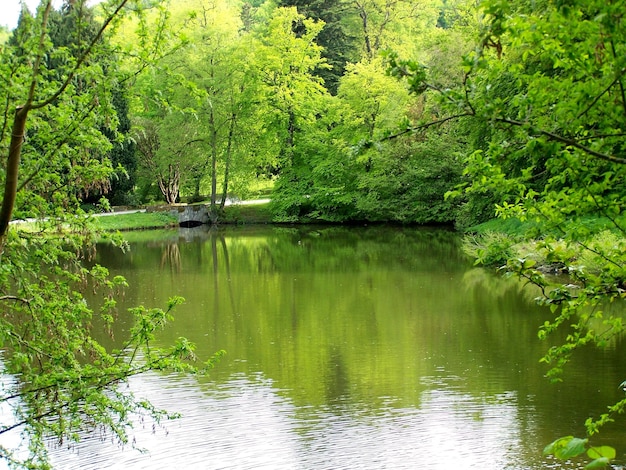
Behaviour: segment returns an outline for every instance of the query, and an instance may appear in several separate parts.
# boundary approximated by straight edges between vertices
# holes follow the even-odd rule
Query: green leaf
[[[570,458],[575,457],[584,453],[588,439],[582,439],[571,436],[567,436],[558,439],[545,447],[543,453],[547,455],[551,454],[562,460],[566,460]]]
[[[613,447],[609,446],[600,446],[596,447],[592,447],[588,449],[587,454],[590,458],[595,459],[606,458],[610,460],[616,458],[616,451]]]
[[[573,439],[573,436],[567,436],[558,439],[549,444],[544,448],[543,453],[545,455],[554,455],[557,450],[561,448],[571,439]]]
[[[560,459],[565,460],[570,458],[575,457],[585,452],[586,445],[589,439],[572,438],[567,444],[564,448],[558,450],[554,455]]]
[[[607,464],[608,466],[610,462],[609,458],[603,457],[594,460],[588,464],[583,468],[588,469],[606,468]]]

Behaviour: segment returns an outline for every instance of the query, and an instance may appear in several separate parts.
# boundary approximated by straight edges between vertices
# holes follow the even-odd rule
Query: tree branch
[[[41,102],[32,104],[31,109],[40,109],[54,102],[66,90],[78,71],[91,53],[96,44],[99,42],[108,26],[124,7],[128,0],[122,0],[116,9],[106,19],[97,33],[76,63],[64,81],[54,94],[53,94],[47,99]]]
[[[447,117],[439,120],[433,121],[423,124],[417,126],[411,127],[392,135],[386,137],[382,139],[383,141],[395,139],[409,133],[411,133],[426,129],[431,127],[441,125],[449,121],[465,117],[474,116],[474,112],[466,112]]]
[[[538,129],[538,133],[547,137],[551,140],[563,143],[582,151],[587,154],[609,162],[622,164],[626,164],[626,158],[619,157],[596,151],[584,145],[573,139],[566,137],[544,130]],[[494,121],[519,127],[527,125],[525,122],[513,120],[505,118],[495,118]]]
[[[11,220],[16,198],[22,145],[24,141],[27,116],[31,110],[40,109],[50,104],[64,92],[97,43],[112,20],[117,16],[128,0],[122,0],[116,9],[105,21],[96,35],[59,88],[47,99],[38,103],[34,103],[36,87],[42,59],[44,55],[44,46],[49,16],[52,6],[52,1],[48,0],[41,25],[41,32],[39,42],[39,50],[33,68],[33,73],[27,99],[25,104],[16,108],[14,117],[5,178],[4,195],[0,212],[0,256],[3,250],[7,231]]]
[[[17,191],[19,170],[21,158],[21,151],[25,136],[26,121],[33,102],[42,58],[49,15],[51,8],[51,0],[48,0],[42,21],[41,32],[39,39],[39,50],[33,68],[33,74],[26,102],[23,106],[19,106],[16,108],[13,120],[11,140],[9,146],[9,154],[7,162],[4,189],[4,195],[0,212],[0,257],[4,249],[4,244],[15,203]]]
[[[626,71],[626,68],[620,71],[614,79],[602,92],[598,94],[590,104],[582,112],[578,114],[577,118],[581,118],[583,116],[593,108],[601,98],[603,96],[619,81],[621,85],[621,78]]]
[[[29,299],[22,298],[15,296],[10,295],[0,296],[0,301],[6,301],[10,300],[19,301],[23,303],[27,304],[31,303]]]

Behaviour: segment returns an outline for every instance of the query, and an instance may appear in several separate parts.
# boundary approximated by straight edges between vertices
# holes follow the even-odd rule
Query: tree
[[[253,109],[251,104],[255,99],[250,90],[255,88],[249,72],[250,53],[244,44],[245,34],[241,35],[241,26],[236,10],[227,3],[217,3],[211,4],[209,9],[205,6],[204,14],[196,16],[194,23],[196,36],[194,43],[198,49],[187,61],[189,69],[187,86],[195,99],[187,105],[194,110],[198,118],[195,136],[203,145],[204,158],[200,158],[194,167],[196,173],[194,195],[198,199],[200,184],[208,172],[210,176],[210,217],[215,224],[223,210],[230,187],[231,179],[236,170],[245,171],[247,157],[242,125],[251,114]],[[217,201],[218,191],[218,182],[221,188],[222,197],[218,207]]]
[[[410,95],[406,86],[387,75],[381,57],[371,60],[366,60],[350,65],[341,82],[338,95],[346,105],[348,111],[347,121],[358,124],[359,130],[355,129],[357,139],[365,139],[369,140],[380,139],[384,132],[388,132],[396,127],[399,122],[408,119],[409,107],[414,100]]]
[[[539,239],[534,246],[554,268],[569,275],[566,283],[545,276],[529,254],[517,253],[513,256],[494,246],[485,248],[507,259],[507,270],[538,286],[543,294],[539,300],[555,315],[541,327],[540,337],[547,338],[556,330],[567,329],[568,334],[564,343],[550,348],[543,361],[550,365],[549,376],[557,381],[562,369],[575,352],[588,345],[604,346],[624,333],[622,319],[608,308],[611,303],[623,302],[626,261],[623,250],[625,229],[621,209],[625,204],[626,152],[626,115],[625,68],[626,36],[622,2],[579,1],[526,3],[494,0],[482,3],[485,18],[480,42],[476,52],[465,57],[466,76],[461,87],[450,91],[431,86],[424,68],[414,62],[391,60],[392,74],[408,77],[415,92],[437,92],[449,106],[447,114],[435,122],[420,124],[409,130],[423,129],[454,119],[463,119],[488,131],[489,143],[469,155],[466,171],[469,181],[465,192],[471,194],[489,190],[498,197],[494,212],[501,218],[514,218],[529,222],[525,240]],[[546,452],[568,458],[587,451],[589,439],[561,438],[546,448]],[[626,409],[626,398],[608,407],[607,413],[586,423],[588,438]],[[598,447],[603,451],[589,450],[590,468],[606,465],[615,454],[613,449]],[[598,384],[615,388],[620,384]]]
[[[159,157],[159,153],[161,145],[158,130],[153,122],[147,120],[140,124],[135,138],[137,151],[140,154],[139,161],[148,174],[146,178],[150,181],[156,180],[159,189],[167,204],[174,204],[179,200],[181,173],[179,161],[171,160],[165,165]]]
[[[271,19],[264,30],[260,30],[254,47],[255,55],[253,70],[260,82],[260,102],[257,108],[258,116],[265,125],[265,136],[273,141],[272,147],[277,153],[275,168],[281,173],[274,189],[277,201],[288,193],[299,192],[297,196],[302,203],[307,194],[305,186],[309,184],[309,178],[302,179],[302,172],[308,172],[308,160],[311,156],[306,149],[305,139],[312,129],[317,129],[316,123],[324,120],[324,115],[328,109],[328,100],[330,96],[322,85],[322,80],[314,74],[315,70],[325,66],[321,54],[321,47],[315,43],[315,39],[323,27],[322,23],[306,18],[293,7],[276,9]],[[289,204],[288,217],[298,216],[290,213],[297,210],[298,205]],[[302,29],[298,34],[293,31],[293,24],[302,24]],[[296,187],[300,179],[304,186]],[[282,208],[278,212],[286,212]]]
[[[162,174],[160,169],[177,168],[180,189],[193,201],[200,201],[208,193],[210,198],[210,214],[213,221],[217,222],[226,202],[226,197],[231,189],[242,195],[252,178],[254,165],[260,152],[252,151],[259,127],[257,116],[253,118],[257,81],[250,68],[253,49],[249,40],[250,33],[242,30],[238,11],[231,2],[222,1],[187,3],[186,8],[175,12],[174,21],[184,26],[189,40],[187,47],[181,48],[176,55],[162,60],[160,69],[135,87],[142,96],[149,97],[136,112],[141,117],[141,122],[155,132],[159,144],[150,158],[150,175]]]
[[[411,96],[406,86],[387,74],[381,57],[377,56],[347,65],[345,74],[341,78],[336,96],[317,100],[318,116],[299,132],[294,152],[298,162],[282,173],[276,184],[273,204],[278,218],[289,221],[301,217],[333,221],[366,220],[390,220],[411,223],[448,222],[455,219],[456,203],[444,199],[444,194],[457,184],[460,172],[459,143],[460,132],[450,126],[436,138],[407,137],[380,143],[401,126],[406,126],[412,120],[432,115],[436,111],[435,106]],[[437,15],[432,15],[430,26],[424,24],[419,36],[420,43],[430,45],[422,51],[422,56],[432,61],[437,72],[449,77],[459,68],[447,55],[435,62],[430,51],[445,42],[434,33]],[[391,28],[386,34],[387,41],[394,41]],[[388,8],[401,8],[389,1]]]
[[[111,91],[111,100],[119,123],[114,130],[104,126],[101,132],[111,141],[111,148],[107,157],[116,172],[109,177],[109,182],[80,195],[81,200],[89,202],[98,202],[103,196],[107,196],[111,203],[118,205],[127,204],[131,198],[130,192],[134,189],[136,162],[134,155],[134,144],[128,135],[130,130],[130,123],[128,115],[128,104],[126,87],[124,83],[117,83]],[[51,12],[49,31],[50,40],[55,48],[59,49],[63,48],[76,59],[81,55],[83,46],[97,34],[98,26],[93,13],[83,2],[67,1],[62,6],[60,10]],[[104,74],[110,74],[114,67],[115,57],[96,57],[92,55],[89,62],[97,62],[102,68]],[[46,69],[51,70],[58,68],[62,70],[63,61],[50,56]],[[75,93],[81,94],[87,91],[82,86],[75,89]]]
[[[112,165],[115,170],[115,174],[111,178],[111,187],[107,197],[112,205],[130,205],[137,200],[134,195],[138,162],[136,156],[136,145],[130,137],[131,127],[127,94],[128,92],[124,84],[119,84],[112,92],[112,100],[119,122],[117,130],[117,135],[119,139],[114,135],[110,133],[106,134],[113,146],[110,152],[109,157]]]
[[[8,161],[2,172],[4,194],[0,211],[0,344],[3,350],[2,371],[14,377],[13,383],[3,385],[1,401],[13,411],[13,423],[4,422],[0,434],[21,430],[28,440],[22,448],[0,447],[0,457],[10,465],[31,468],[48,468],[46,442],[51,436],[62,442],[77,439],[77,431],[87,426],[101,426],[123,442],[127,440],[126,429],[134,412],[159,418],[169,416],[147,403],[136,400],[116,386],[129,377],[150,370],[198,370],[185,360],[193,357],[193,346],[183,340],[168,348],[153,348],[155,336],[171,318],[170,310],[182,299],[172,298],[166,310],[139,307],[131,311],[137,321],[118,350],[108,350],[94,339],[92,322],[101,322],[106,330],[115,317],[115,294],[126,285],[122,278],[109,278],[107,270],[100,266],[85,268],[82,263],[92,247],[95,235],[88,218],[79,210],[77,195],[91,187],[104,184],[113,170],[104,153],[112,145],[100,129],[115,130],[118,123],[110,98],[115,80],[101,69],[108,64],[89,59],[106,56],[110,44],[106,39],[107,31],[131,10],[136,11],[141,6],[130,0],[113,0],[102,4],[103,19],[95,34],[70,52],[66,46],[54,46],[49,37],[52,2],[42,1],[35,18],[24,15],[16,34],[19,38],[14,44],[2,47],[0,91],[4,107],[0,129],[0,149],[8,152]],[[11,222],[14,213],[42,218],[35,233],[21,230]],[[101,302],[90,306],[81,293],[87,284],[102,294]],[[77,1],[82,11],[85,3]]]
[[[447,193],[460,184],[462,171],[461,146],[456,142],[453,128],[441,131],[437,136],[420,136],[402,139],[382,145],[379,151],[366,153],[360,158],[367,158],[369,169],[358,174],[358,191],[356,199],[356,214],[370,221],[390,221],[404,223],[433,224],[448,224],[455,220],[457,208],[456,202],[445,197]]]
[[[415,54],[421,49],[419,44],[414,41],[419,35],[420,30],[436,23],[438,11],[435,5],[439,2],[416,2],[404,0],[354,0],[349,3],[358,18],[358,36],[361,41],[362,58],[371,60],[384,50],[389,49]]]
[[[324,27],[317,36],[316,41],[322,48],[322,56],[329,67],[316,68],[314,73],[322,79],[327,90],[332,94],[336,94],[340,78],[344,75],[346,64],[358,60],[356,52],[356,38],[351,35],[349,31],[350,18],[351,12],[346,2],[342,1],[326,0],[307,1],[303,0],[284,0],[278,4],[283,7],[295,6],[304,17],[323,22]],[[294,23],[294,31],[297,35],[303,31],[303,23]]]

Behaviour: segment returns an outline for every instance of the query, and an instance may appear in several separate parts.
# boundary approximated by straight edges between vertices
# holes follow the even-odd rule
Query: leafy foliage
[[[455,120],[469,123],[470,136],[474,136],[474,149],[466,161],[464,193],[469,203],[485,196],[495,203],[495,214],[502,218],[530,222],[525,237],[530,240],[538,238],[547,262],[560,264],[562,271],[571,275],[567,284],[546,276],[533,261],[512,256],[511,244],[491,243],[482,260],[507,260],[506,269],[539,287],[543,293],[539,300],[555,315],[545,322],[538,335],[547,339],[551,333],[564,328],[570,332],[563,344],[552,346],[542,361],[550,365],[549,376],[558,381],[562,369],[576,351],[587,345],[605,346],[624,332],[621,316],[611,313],[610,305],[623,303],[626,259],[620,243],[611,244],[597,243],[599,231],[609,229],[623,238],[625,232],[620,212],[625,203],[624,180],[626,173],[626,98],[624,83],[626,42],[622,2],[577,1],[571,2],[507,2],[492,0],[483,3],[482,8],[486,16],[478,49],[465,57],[465,79],[457,89],[442,89],[430,83],[425,69],[413,61],[402,61],[395,55],[389,56],[390,72],[397,76],[406,77],[413,92],[440,98],[446,114],[437,121],[418,125],[415,130]],[[554,442],[547,451],[564,458],[583,452],[586,441],[568,437]],[[609,407],[609,413],[586,423],[589,436],[624,409],[623,400]],[[593,468],[609,463],[611,452],[590,452]],[[600,227],[586,223],[589,217],[606,220],[608,224]],[[591,265],[580,264],[581,259],[594,259]]]
[[[583,468],[588,469],[605,468],[609,465],[611,460],[615,459],[616,453],[615,449],[609,446],[605,446],[593,447],[588,445],[588,439],[583,439],[572,436],[567,436],[558,439],[545,447],[544,454],[549,455],[553,455],[562,460],[568,460],[586,453],[589,458],[593,459]]]
[[[343,2],[334,0],[317,0],[313,1],[293,0],[283,0],[278,4],[284,7],[295,6],[304,17],[323,22],[324,28],[319,32],[316,41],[323,48],[322,57],[330,67],[320,67],[315,70],[315,74],[323,80],[325,88],[332,94],[336,94],[340,79],[344,75],[347,63],[355,60],[355,37],[350,33],[349,22],[345,14],[347,6]],[[294,23],[294,32],[300,33],[304,25],[300,23]]]
[[[97,234],[90,219],[78,207],[81,198],[93,191],[104,192],[114,171],[107,154],[121,124],[112,100],[118,81],[109,60],[116,56],[105,32],[130,11],[141,11],[141,5],[128,0],[112,0],[101,5],[104,17],[100,24],[88,20],[92,14],[83,1],[70,2],[62,13],[54,12],[50,1],[43,1],[34,18],[25,11],[12,38],[0,51],[0,92],[4,109],[0,121],[0,150],[9,156],[1,174],[4,190],[0,220],[0,346],[3,350],[2,371],[15,379],[3,382],[0,401],[12,410],[12,422],[4,421],[0,434],[20,429],[26,438],[25,448],[0,447],[0,457],[13,467],[48,468],[46,441],[51,438],[61,443],[78,439],[80,429],[100,427],[122,442],[127,442],[127,430],[134,414],[148,415],[157,420],[171,416],[117,386],[130,377],[150,370],[201,373],[213,366],[213,358],[199,367],[192,364],[194,345],[183,339],[168,347],[155,346],[159,332],[172,320],[171,311],[183,299],[173,297],[166,309],[138,307],[132,311],[135,321],[128,338],[119,341],[117,349],[107,350],[95,337],[108,332],[117,315],[115,299],[127,285],[123,277],[110,278],[106,269],[98,265],[86,268]],[[38,218],[35,231],[22,230],[19,224],[10,224],[13,214]],[[88,302],[83,293],[89,288],[100,294],[100,301]],[[53,42],[51,33],[63,30]]]

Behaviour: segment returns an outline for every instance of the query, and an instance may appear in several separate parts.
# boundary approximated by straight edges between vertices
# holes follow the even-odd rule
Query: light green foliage
[[[346,67],[346,72],[340,79],[336,99],[317,99],[317,105],[313,108],[317,113],[305,126],[297,125],[294,139],[292,165],[282,169],[274,193],[273,207],[279,220],[317,219],[335,221],[362,220],[391,220],[406,223],[449,222],[455,218],[456,202],[444,199],[444,194],[458,183],[461,170],[459,135],[450,125],[435,137],[412,136],[404,130],[412,123],[430,117],[435,110],[432,104],[411,96],[406,86],[387,73],[380,56],[374,53],[384,45],[406,43],[406,37],[428,38],[428,48],[421,49],[424,57],[434,58],[437,50],[446,42],[435,32],[436,18],[434,4],[411,4],[407,2],[353,2],[346,14],[364,15],[362,27],[375,36],[367,36],[372,54],[364,53],[361,60]],[[448,59],[444,57],[436,66],[440,70]],[[447,70],[454,69],[454,65],[446,64]]]
[[[626,36],[614,26],[619,20],[611,4],[587,3],[558,9],[548,6],[521,17],[494,3],[488,4],[494,11],[491,28],[504,28],[498,36],[491,31],[483,44],[495,44],[496,57],[484,50],[479,59],[475,82],[480,88],[466,104],[466,111],[472,105],[476,115],[487,117],[501,128],[487,151],[474,153],[470,158],[467,171],[473,181],[469,191],[491,187],[503,196],[496,212],[503,218],[513,217],[538,222],[542,232],[578,245],[582,259],[594,259],[593,265],[586,267],[552,252],[554,245],[546,242],[547,258],[559,258],[581,287],[575,295],[555,294],[548,302],[559,307],[560,314],[549,330],[563,323],[574,322],[577,331],[562,348],[553,349],[545,360],[561,365],[561,352],[566,358],[571,349],[588,342],[602,343],[622,330],[608,318],[600,329],[590,330],[586,327],[590,318],[599,314],[602,306],[621,298],[624,269],[623,251],[614,243],[613,247],[594,242],[594,230],[581,221],[588,214],[605,216],[614,230],[624,234],[617,217],[624,202],[623,180],[625,171],[623,127],[626,110],[622,86],[623,58]],[[492,95],[490,86],[496,74],[508,73],[518,84],[505,95]],[[498,59],[500,48],[513,53],[511,60]],[[521,269],[519,274],[528,274],[527,269]],[[509,140],[502,140],[506,132]]]
[[[377,56],[381,50],[394,49],[410,55],[416,54],[421,48],[415,39],[420,36],[426,26],[435,25],[437,21],[439,1],[422,1],[418,2],[406,0],[393,1],[385,0],[357,0],[349,3],[348,7],[354,17],[354,34],[359,40],[363,59],[371,59]]]
[[[579,456],[585,453],[592,460],[583,468],[587,469],[606,468],[616,456],[616,452],[614,448],[609,446],[603,446],[593,447],[588,445],[588,439],[582,439],[571,436],[567,436],[558,439],[544,448],[544,455],[553,455],[562,460],[568,460]]]
[[[339,141],[335,147],[332,134],[327,131],[336,122],[338,110],[335,101],[324,88],[321,80],[314,72],[326,66],[321,54],[321,47],[314,41],[324,25],[300,15],[294,7],[277,9],[264,29],[259,30],[254,49],[255,53],[254,70],[260,81],[260,101],[256,116],[265,124],[265,142],[272,141],[276,152],[275,168],[281,172],[275,187],[273,208],[279,220],[294,220],[310,212],[311,187],[314,183],[313,173],[316,162],[323,160],[329,161],[344,146]],[[296,34],[292,28],[294,24],[299,24],[303,32]],[[336,172],[342,172],[344,168],[337,168]]]
[[[220,194],[235,191],[239,194],[245,193],[254,165],[261,166],[266,153],[262,146],[255,145],[262,128],[256,117],[254,103],[257,99],[258,80],[250,69],[254,51],[249,33],[243,32],[238,10],[231,1],[206,2],[198,1],[177,5],[172,15],[176,29],[184,27],[187,43],[173,55],[161,59],[159,67],[141,79],[134,88],[143,99],[135,108],[137,133],[143,144],[151,139],[156,143],[149,157],[141,146],[145,182],[156,176],[162,192],[171,203],[177,199],[179,190],[191,200],[200,200],[205,193],[210,195],[213,216],[215,221],[223,208],[224,198],[218,209]],[[175,186],[176,194],[169,194],[171,186]],[[180,181],[172,181],[172,171]]]
[[[586,345],[605,346],[624,333],[622,318],[609,307],[614,304],[623,304],[626,261],[621,242],[598,232],[609,229],[621,239],[625,234],[621,212],[626,202],[625,180],[626,176],[626,77],[626,35],[622,2],[583,1],[526,3],[491,0],[481,4],[485,14],[478,48],[465,57],[465,78],[461,88],[446,90],[431,86],[423,69],[413,62],[390,58],[391,72],[408,78],[415,93],[429,92],[440,97],[446,113],[440,122],[455,119],[469,122],[468,129],[474,138],[474,150],[467,159],[465,196],[470,201],[484,198],[495,203],[495,214],[504,219],[517,219],[528,224],[527,239],[543,238],[542,248],[545,258],[570,276],[567,285],[546,277],[536,265],[510,256],[510,246],[491,245],[489,259],[508,259],[507,269],[541,288],[543,294],[540,300],[555,315],[541,327],[540,338],[546,338],[555,330],[566,329],[568,333],[563,344],[552,346],[542,360],[551,366],[548,375],[558,381],[562,369],[575,351]],[[597,421],[590,420],[587,424],[589,435],[597,432],[599,426],[623,411],[623,399]],[[600,225],[587,223],[590,217],[607,221]],[[568,448],[574,440],[558,441]],[[604,453],[599,459],[611,459]]]
[[[10,32],[7,27],[4,26],[0,26],[0,45],[6,43],[10,37]]]
[[[506,234],[495,232],[486,232],[479,234],[475,234],[466,236],[463,242],[463,249],[465,253],[475,259],[475,264],[486,266],[495,266],[499,267],[506,265],[507,261],[513,257],[516,252],[513,248],[515,244],[515,239]]]
[[[325,88],[332,94],[336,95],[339,79],[343,76],[347,63],[354,62],[359,58],[356,54],[355,38],[350,35],[348,26],[350,22],[346,14],[350,2],[331,0],[281,0],[278,5],[284,7],[295,6],[300,14],[315,20],[320,20],[324,23],[324,27],[317,36],[317,43],[323,48],[322,56],[330,67],[323,67],[316,70],[315,74],[323,79]],[[299,29],[297,25],[294,29],[297,33]]]
[[[382,138],[384,132],[393,129],[404,119],[408,119],[409,106],[413,101],[404,85],[386,74],[381,57],[349,65],[346,74],[342,77],[337,96],[345,103],[346,108],[345,121],[355,126],[353,130],[355,140],[359,138],[373,140]]]
[[[25,13],[11,40],[0,49],[0,90],[3,106],[0,121],[0,153],[10,156],[0,175],[5,188],[0,227],[0,340],[2,373],[14,379],[3,381],[0,400],[12,413],[4,418],[0,433],[21,432],[25,442],[21,448],[0,447],[0,458],[14,467],[48,468],[47,446],[52,438],[60,443],[77,440],[81,430],[99,427],[121,442],[127,442],[127,430],[136,414],[160,420],[170,415],[131,395],[120,384],[132,376],[151,370],[202,373],[212,364],[211,360],[200,367],[192,365],[194,346],[182,339],[170,347],[156,347],[155,340],[171,319],[171,310],[182,300],[174,298],[165,310],[140,307],[132,311],[136,319],[128,338],[116,338],[117,349],[107,350],[95,337],[108,334],[117,315],[115,299],[127,285],[122,277],[111,278],[104,267],[89,264],[97,235],[92,222],[78,207],[79,197],[94,188],[106,186],[113,169],[106,155],[112,144],[103,131],[115,136],[118,124],[111,93],[118,82],[111,60],[116,56],[105,32],[124,15],[140,8],[139,2],[112,0],[101,5],[105,20],[97,25],[94,35],[81,36],[79,27],[93,22],[57,23],[71,26],[63,40],[53,44],[48,33],[54,13],[48,1],[43,2],[35,19]],[[12,214],[40,218],[33,230],[21,230],[18,225],[9,225]],[[96,292],[100,300],[90,301],[82,294],[87,288]]]
[[[259,30],[253,50],[255,58],[253,64],[254,72],[261,81],[259,112],[258,117],[265,116],[263,121],[280,148],[280,160],[277,164],[282,168],[288,168],[292,163],[294,149],[297,145],[298,134],[314,124],[318,113],[324,109],[324,96],[327,92],[322,85],[321,79],[313,74],[314,70],[324,67],[320,46],[316,44],[315,39],[323,27],[323,23],[314,21],[299,14],[295,8],[277,8],[265,28]],[[303,33],[297,35],[292,29],[292,24],[302,24]]]
[[[346,220],[353,216],[355,209],[354,192],[357,181],[355,177],[359,165],[352,153],[344,134],[345,130],[337,124],[342,122],[342,110],[337,99],[326,95],[318,104],[320,108],[320,118],[313,124],[308,126],[307,131],[298,135],[297,145],[293,148],[293,164],[283,170],[274,187],[272,199],[272,208],[276,218],[281,221],[296,221],[309,218],[336,222]]]

